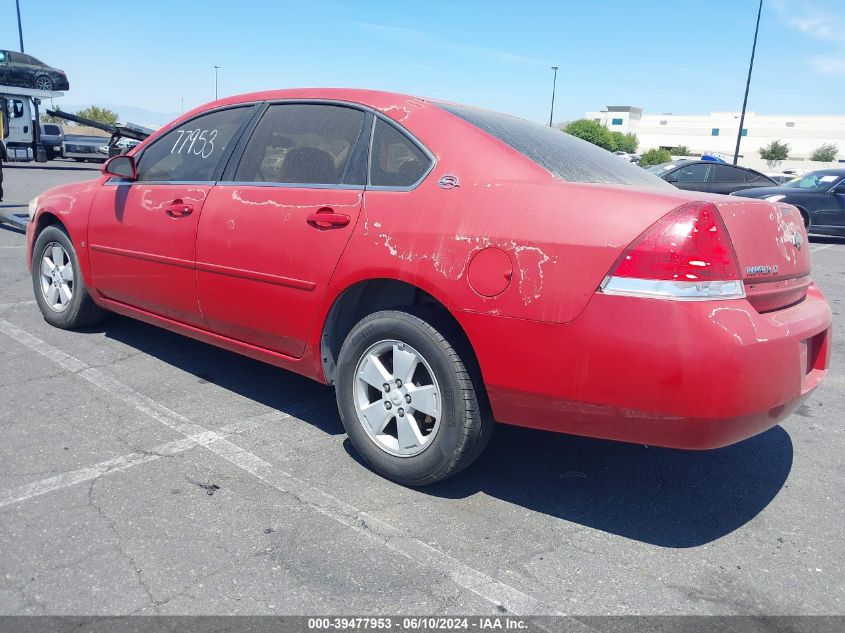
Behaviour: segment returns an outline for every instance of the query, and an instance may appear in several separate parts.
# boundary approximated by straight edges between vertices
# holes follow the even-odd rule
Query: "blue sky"
[[[479,105],[541,122],[548,120],[552,73],[549,66],[559,65],[555,121],[574,119],[608,104],[641,106],[648,112],[700,113],[740,109],[758,0],[625,0],[489,1],[361,2],[260,0],[218,1],[21,0],[26,51],[67,72],[72,88],[59,105],[112,104],[174,114],[214,98],[214,64],[219,65],[220,96],[276,87],[343,86],[385,89]],[[842,0],[765,0],[748,110],[769,114],[845,114],[845,13]],[[0,0],[0,48],[18,49],[14,0]]]

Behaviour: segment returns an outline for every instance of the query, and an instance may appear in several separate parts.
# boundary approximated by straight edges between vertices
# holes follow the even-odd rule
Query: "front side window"
[[[168,132],[143,151],[138,163],[138,181],[185,181],[200,182],[212,180],[222,158],[234,140],[239,127],[252,107],[238,107],[209,113],[190,120]]]
[[[373,137],[371,166],[370,164],[370,186],[384,186],[407,187],[414,185],[425,175],[431,164],[431,159],[414,143],[406,136],[393,126],[380,119],[376,119]]]
[[[246,147],[234,176],[236,182],[264,182],[285,184],[348,185],[364,185],[364,156],[353,152],[362,132],[365,116],[363,111],[343,106],[312,104],[280,104],[270,106],[255,129]]]
[[[705,164],[694,164],[680,168],[671,174],[671,180],[674,182],[701,183],[706,182],[712,166]]]

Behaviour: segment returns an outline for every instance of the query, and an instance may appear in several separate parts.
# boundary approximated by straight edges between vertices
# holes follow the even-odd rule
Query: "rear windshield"
[[[552,128],[507,115],[466,106],[439,103],[438,106],[479,128],[503,142],[544,168],[556,177],[572,182],[619,184],[660,189],[672,188],[671,185],[636,165],[592,144]]]
[[[62,130],[56,125],[47,124],[43,126],[44,133],[48,135],[60,135]]]

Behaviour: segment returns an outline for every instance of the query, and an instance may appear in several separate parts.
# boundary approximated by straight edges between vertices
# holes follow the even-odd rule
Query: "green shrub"
[[[645,152],[642,156],[639,163],[641,167],[646,167],[663,163],[668,162],[672,160],[672,156],[668,150],[664,149],[658,149],[651,149]]]
[[[834,144],[828,143],[820,146],[814,150],[810,156],[810,161],[831,162],[835,161],[838,153],[838,147]]]

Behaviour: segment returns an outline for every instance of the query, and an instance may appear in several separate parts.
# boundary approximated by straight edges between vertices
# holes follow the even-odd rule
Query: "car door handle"
[[[182,217],[190,215],[194,210],[192,205],[184,203],[181,199],[176,199],[169,204],[165,208],[166,213],[172,217]]]
[[[323,208],[314,213],[309,214],[306,218],[308,224],[315,228],[322,229],[326,229],[334,227],[340,227],[348,225],[351,218],[347,215],[335,213],[331,208]]]

